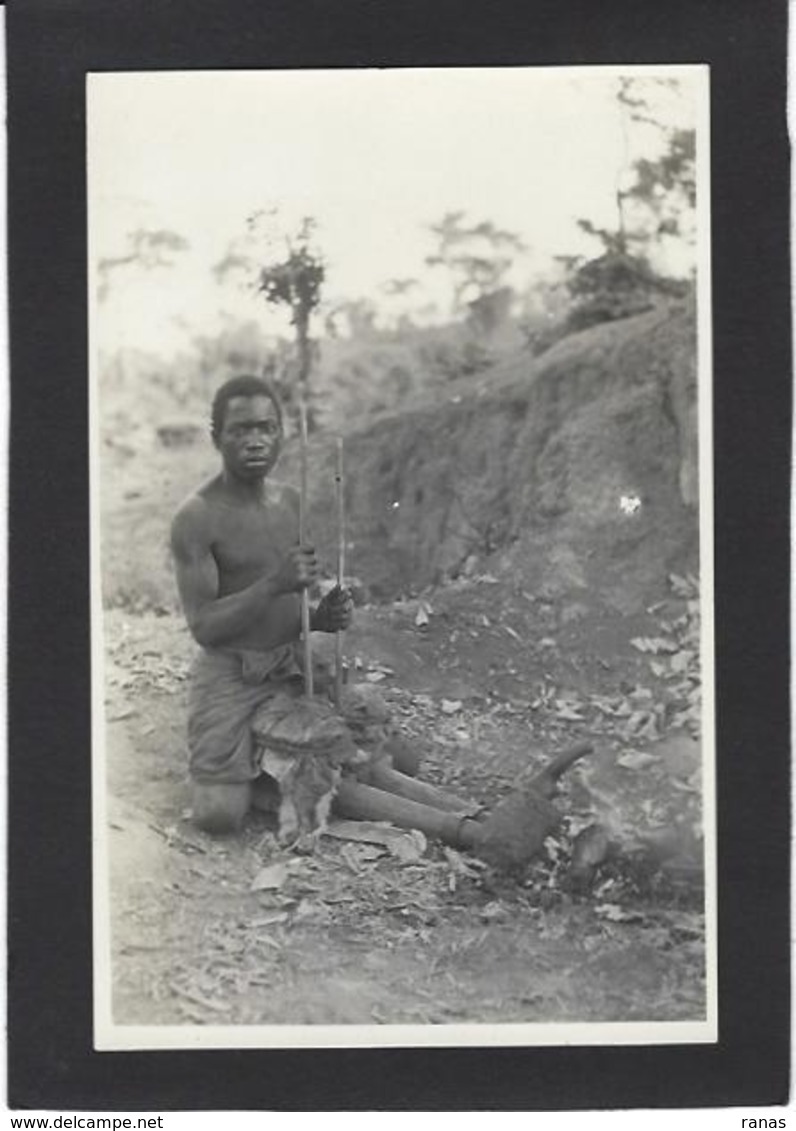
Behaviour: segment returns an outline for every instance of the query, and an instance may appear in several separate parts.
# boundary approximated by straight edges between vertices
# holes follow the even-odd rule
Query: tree
[[[618,222],[617,251],[646,255],[664,237],[678,237],[692,244],[696,201],[695,130],[681,125],[672,126],[661,120],[662,111],[654,105],[656,90],[673,90],[672,80],[640,80],[623,77],[618,82],[616,97],[625,144],[625,164],[618,174],[617,198]],[[648,138],[657,137],[657,156],[633,155],[632,134],[640,135],[643,129]]]
[[[635,180],[627,191],[627,196],[649,215],[651,235],[655,237],[678,237],[690,243],[694,242],[694,216],[696,205],[696,164],[695,131],[691,129],[673,129],[668,137],[666,149],[658,159],[639,158],[634,164]]]
[[[375,330],[375,324],[378,310],[375,304],[370,299],[364,298],[356,299],[342,299],[333,305],[326,316],[324,324],[326,332],[330,337],[337,338],[340,334],[339,324],[342,319],[347,331],[345,336],[352,339],[373,337]]]
[[[243,241],[232,245],[225,256],[213,269],[218,280],[223,280],[232,272],[242,271],[250,278],[254,276],[253,285],[269,305],[286,309],[290,316],[290,323],[294,328],[297,357],[296,385],[298,393],[308,404],[308,427],[314,427],[314,415],[309,403],[311,396],[310,380],[313,358],[313,345],[310,335],[311,320],[320,303],[325,271],[323,256],[314,243],[316,221],[310,217],[304,217],[292,231],[286,227],[276,209],[258,211],[247,220],[247,234]]]
[[[98,291],[98,298],[101,303],[109,297],[113,274],[120,269],[132,266],[140,266],[147,270],[160,267],[170,267],[174,265],[176,254],[187,250],[190,245],[182,235],[169,229],[149,229],[139,228],[126,235],[127,252],[117,257],[103,257],[98,260],[97,267],[99,280]]]
[[[322,258],[311,246],[311,238],[315,223],[309,218],[305,217],[295,237],[286,237],[286,252],[285,257],[263,265],[259,273],[259,289],[268,304],[285,306],[290,310],[291,322],[295,329],[299,363],[298,382],[300,389],[307,392],[312,360],[309,332],[311,316],[319,304],[325,268]]]
[[[570,330],[639,313],[653,306],[660,296],[682,296],[689,287],[680,280],[669,278],[653,265],[666,237],[687,244],[693,242],[696,193],[694,129],[666,126],[653,104],[656,87],[672,88],[668,80],[639,80],[623,77],[617,81],[616,99],[624,141],[625,161],[617,173],[616,188],[617,228],[599,227],[587,218],[577,220],[578,227],[601,244],[601,254],[594,258],[571,260],[566,284],[573,302],[565,324]],[[632,137],[644,131],[648,142],[655,137],[658,155],[632,157]]]
[[[444,268],[450,275],[453,286],[453,307],[455,314],[463,313],[471,303],[501,288],[517,254],[523,253],[528,249],[520,237],[487,221],[468,226],[461,211],[447,212],[439,222],[427,226],[437,242],[437,250],[425,259],[427,266]]]
[[[578,330],[598,323],[631,316],[653,308],[659,298],[680,298],[687,292],[688,285],[680,281],[666,278],[656,273],[645,259],[615,250],[610,250],[601,256],[583,263],[574,273],[568,283],[568,289],[574,301],[566,320],[567,330]]]

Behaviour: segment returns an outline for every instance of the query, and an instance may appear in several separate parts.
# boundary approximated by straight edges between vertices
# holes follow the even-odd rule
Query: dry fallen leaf
[[[454,714],[461,710],[463,703],[459,700],[454,700],[442,699],[441,704],[441,709],[444,714],[449,715]]]
[[[289,918],[287,912],[279,911],[259,917],[251,922],[251,926],[255,928],[263,927],[278,924],[286,921]]]
[[[250,891],[258,891],[279,889],[284,883],[288,877],[289,871],[288,864],[280,862],[266,867],[260,870],[255,877],[250,887]]]
[[[558,860],[561,851],[558,843],[554,837],[549,836],[544,839],[543,845],[548,856],[553,862]]]
[[[656,654],[665,653],[675,653],[678,649],[676,643],[670,639],[662,637],[650,638],[643,637],[631,639],[630,644],[641,652]]]
[[[433,610],[428,602],[420,601],[418,607],[414,622],[417,627],[426,627],[429,623],[430,616]]]
[[[608,878],[600,884],[594,891],[594,895],[597,897],[601,897],[613,888],[617,887],[616,880],[612,878]]]
[[[346,841],[362,842],[379,845],[385,848],[402,863],[412,863],[420,859],[426,851],[427,843],[425,836],[418,830],[410,830],[400,829],[386,822],[335,820],[328,825],[323,835]]]
[[[136,709],[132,707],[128,707],[120,710],[115,713],[108,716],[107,721],[110,722],[115,722],[124,720],[136,715]]]
[[[669,583],[674,593],[682,597],[694,597],[699,591],[699,582],[690,572],[685,578],[673,573],[669,573]]]
[[[267,935],[260,935],[258,938],[258,943],[267,945],[278,951],[282,951],[282,944],[277,940]]]
[[[612,922],[620,922],[639,921],[644,917],[639,913],[625,910],[616,904],[602,904],[595,907],[595,914],[599,917]]]
[[[323,922],[328,921],[331,917],[331,913],[328,907],[323,903],[316,903],[309,900],[302,900],[297,907],[295,914],[295,918],[300,921],[307,920],[313,920]]]
[[[568,704],[563,704],[555,713],[555,717],[560,719],[572,721],[583,721],[585,716]]]
[[[617,765],[634,770],[638,770],[656,763],[660,762],[660,757],[646,752],[640,752],[630,751],[617,758]]]
[[[631,733],[638,731],[648,720],[648,712],[642,711],[636,711],[631,713],[626,725],[626,730]]]
[[[694,793],[699,793],[699,786],[693,783],[692,779],[685,781],[675,777],[670,780],[673,787],[683,792]]]

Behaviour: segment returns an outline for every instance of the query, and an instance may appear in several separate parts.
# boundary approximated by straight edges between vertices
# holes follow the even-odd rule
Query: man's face
[[[234,396],[227,402],[222,429],[218,437],[217,444],[227,470],[240,479],[255,480],[264,478],[274,466],[281,450],[282,432],[276,407],[270,397],[263,395],[248,396]]]

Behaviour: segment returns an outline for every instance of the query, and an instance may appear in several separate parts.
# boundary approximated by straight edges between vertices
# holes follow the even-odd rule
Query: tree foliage
[[[119,269],[136,266],[149,270],[160,267],[170,267],[174,265],[176,256],[190,247],[189,242],[179,233],[169,229],[139,228],[127,234],[125,251],[122,255],[114,257],[103,257],[98,260],[97,267],[99,280],[98,297],[100,301],[106,300],[110,292],[112,278]]]
[[[633,164],[635,179],[626,194],[648,217],[650,238],[673,235],[692,242],[693,234],[688,220],[692,220],[696,204],[696,168],[695,131],[691,129],[676,129],[669,135],[666,148],[660,157],[654,160],[642,157]]]
[[[242,273],[248,285],[253,285],[268,305],[285,309],[294,328],[297,360],[294,383],[296,396],[306,399],[308,410],[308,424],[314,427],[314,416],[310,402],[312,394],[310,379],[315,351],[310,335],[311,321],[320,304],[326,273],[324,258],[315,241],[317,223],[312,217],[305,217],[295,226],[287,225],[276,208],[255,212],[247,221],[245,236],[231,245],[224,257],[214,266],[213,271],[220,283],[230,276]]]
[[[268,304],[287,306],[291,313],[291,323],[297,326],[307,319],[319,304],[325,269],[322,261],[314,256],[305,245],[290,249],[286,259],[280,262],[265,265],[260,269],[259,289]]]
[[[630,255],[613,247],[601,256],[583,263],[573,274],[568,282],[568,287],[573,303],[566,320],[567,330],[574,331],[603,322],[632,316],[651,309],[659,299],[667,297],[681,297],[688,289],[687,284],[658,275],[644,258]]]
[[[616,96],[629,164],[617,172],[617,227],[601,227],[584,217],[577,221],[579,229],[599,242],[602,253],[593,259],[575,258],[568,263],[567,287],[573,302],[565,324],[570,330],[643,312],[664,296],[680,296],[688,290],[688,283],[667,277],[654,267],[655,254],[668,237],[686,244],[693,243],[696,199],[695,130],[669,126],[659,119],[649,85],[626,76],[618,81]],[[655,156],[632,156],[631,137],[638,128],[658,135],[659,151]]]
[[[638,80],[625,77],[619,80],[616,97],[624,136],[628,167],[620,172],[626,183],[617,193],[620,250],[647,253],[666,236],[692,242],[696,199],[696,138],[694,129],[666,124],[654,106],[655,86],[672,86],[668,80]],[[649,136],[657,136],[657,155],[634,155],[632,138],[642,130]]]
[[[518,235],[498,227],[489,220],[467,225],[463,211],[453,211],[445,214],[439,222],[428,226],[437,244],[435,252],[425,258],[426,265],[446,269],[452,281],[454,313],[462,313],[470,303],[500,288],[517,255],[526,251],[527,247]]]
[[[368,339],[376,334],[376,320],[378,313],[378,308],[374,302],[366,297],[357,299],[342,299],[335,303],[328,312],[324,320],[324,328],[330,338],[339,338],[341,334],[341,322],[345,330],[345,336],[352,339]]]
[[[286,252],[284,257],[265,263],[260,267],[258,288],[269,305],[288,307],[290,314],[290,320],[295,330],[298,357],[297,390],[300,396],[309,401],[313,349],[310,337],[310,320],[320,302],[322,285],[325,277],[325,267],[322,256],[311,244],[315,225],[313,219],[305,218],[294,236],[285,236]],[[308,425],[315,427],[314,414],[308,404]]]

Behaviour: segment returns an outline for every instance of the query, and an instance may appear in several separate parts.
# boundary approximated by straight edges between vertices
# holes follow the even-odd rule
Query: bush
[[[466,339],[462,342],[437,342],[430,346],[421,347],[420,357],[425,367],[429,369],[432,376],[439,376],[447,380],[454,380],[461,377],[473,375],[484,371],[494,364],[495,360],[493,353],[475,339]]]
[[[630,317],[652,309],[661,298],[682,297],[689,290],[688,285],[656,274],[645,260],[619,251],[609,251],[597,259],[591,260],[576,269],[567,285],[574,303],[565,320],[566,332],[575,332],[603,322]]]

